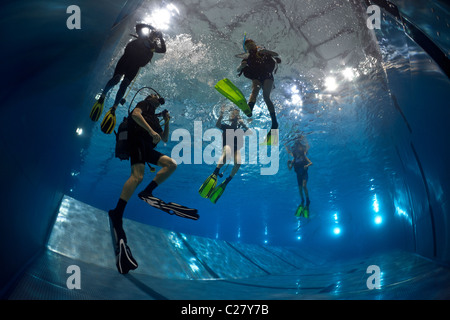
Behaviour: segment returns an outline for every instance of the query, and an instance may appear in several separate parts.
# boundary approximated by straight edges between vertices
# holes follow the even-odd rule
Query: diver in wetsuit
[[[104,99],[108,91],[113,87],[119,83],[120,79],[124,76],[117,94],[112,108],[116,109],[124,95],[127,88],[136,76],[140,68],[148,64],[152,59],[154,52],[159,53],[165,53],[166,49],[165,42],[160,31],[155,30],[151,31],[152,27],[144,24],[136,24],[136,31],[138,38],[128,43],[122,56],[117,63],[113,76],[106,85],[100,98],[100,99]],[[160,46],[157,45],[156,39],[160,39]]]
[[[244,46],[249,53],[247,58],[243,59],[237,70],[239,73],[252,80],[252,91],[248,101],[248,105],[252,111],[253,109],[258,95],[261,88],[263,89],[263,97],[269,111],[272,122],[271,129],[278,129],[278,124],[275,112],[275,108],[270,98],[271,91],[274,85],[274,79],[273,74],[275,69],[276,63],[280,63],[281,61],[278,57],[278,53],[264,49],[259,50],[254,41],[250,39],[245,41]]]
[[[301,203],[298,208],[296,212],[296,216],[303,216],[308,219],[309,215],[309,207],[310,203],[309,194],[307,186],[308,176],[308,169],[313,163],[307,158],[306,154],[310,146],[301,143],[302,139],[301,136],[298,140],[296,140],[292,149],[290,149],[286,146],[287,151],[294,159],[288,161],[288,167],[290,171],[293,166],[297,176],[297,181],[301,198]],[[305,198],[306,196],[306,206],[304,206]],[[304,197],[303,192],[305,195]]]
[[[244,132],[249,130],[242,119],[240,117],[240,113],[239,109],[234,109],[230,114],[229,120],[230,124],[223,123],[223,116],[225,108],[223,105],[218,119],[216,123],[216,127],[222,130],[223,148],[222,154],[213,173],[208,177],[202,185],[199,190],[200,195],[205,198],[209,198],[211,202],[216,203],[224,192],[227,185],[239,170],[241,163],[241,155],[240,150],[243,146]],[[230,158],[234,155],[234,166],[229,177],[224,180],[220,185],[216,187],[217,180],[217,176],[223,177],[223,175],[219,173],[228,158]],[[246,135],[251,134],[251,132],[245,133]]]
[[[145,100],[138,103],[128,119],[128,142],[130,154],[131,174],[127,181],[124,184],[116,208],[108,212],[111,221],[115,239],[116,263],[118,270],[122,274],[137,268],[137,263],[134,259],[127,244],[127,239],[123,227],[122,217],[127,204],[135,190],[144,178],[145,164],[150,163],[162,167],[150,184],[139,195],[140,198],[147,197],[153,197],[152,192],[155,188],[163,182],[174,172],[177,167],[176,162],[169,157],[155,150],[156,145],[162,140],[167,143],[169,134],[169,124],[170,116],[166,109],[163,115],[165,120],[164,131],[161,127],[155,111],[161,104],[164,104],[164,99],[156,94],[151,94]]]
[[[101,95],[92,108],[90,115],[91,120],[96,121],[98,120],[103,110],[104,101],[107,93],[123,79],[117,92],[115,100],[113,105],[105,116],[102,122],[102,131],[108,134],[111,133],[115,125],[115,112],[127,89],[137,75],[140,68],[145,66],[150,62],[153,57],[154,52],[159,53],[166,53],[166,46],[161,32],[156,30],[152,26],[145,24],[136,24],[137,39],[133,40],[126,45],[124,53],[116,65],[113,76],[107,83]]]
[[[223,151],[216,168],[214,174],[218,175],[221,168],[226,162],[226,159],[230,157],[234,154],[234,166],[231,172],[229,177],[227,179],[227,183],[232,179],[239,169],[241,164],[241,155],[240,150],[243,145],[243,136],[239,136],[239,137],[235,134],[235,130],[242,128],[247,132],[248,128],[240,117],[240,112],[237,108],[232,111],[229,118],[230,124],[222,123],[225,106],[222,106],[221,112],[215,126],[223,131],[222,135],[223,143]],[[232,130],[234,139],[227,138],[227,132],[231,132]]]

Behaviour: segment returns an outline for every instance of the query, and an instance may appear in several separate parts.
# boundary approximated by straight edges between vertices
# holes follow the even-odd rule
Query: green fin
[[[267,135],[264,141],[265,142],[260,143],[260,145],[266,145],[273,146],[277,146],[279,142],[279,136],[278,129],[271,129]],[[272,134],[272,130],[276,130],[273,135]]]
[[[302,212],[304,208],[302,204],[300,204],[297,209],[295,215],[296,217],[300,217],[302,216]]]
[[[109,134],[113,132],[116,122],[115,110],[116,109],[112,108],[105,114],[105,116],[101,124],[101,129],[105,134]]]
[[[104,103],[104,99],[100,99],[96,101],[91,110],[90,115],[90,119],[95,122],[99,120],[101,114],[102,114]]]
[[[227,78],[224,78],[215,85],[215,89],[224,96],[236,105],[240,109],[249,117],[253,116],[250,108],[247,103],[246,99],[242,92]]]
[[[199,194],[204,198],[208,198],[212,191],[216,186],[217,182],[217,177],[215,174],[211,174],[204,182],[200,188],[199,190]]]
[[[209,196],[210,201],[215,204],[216,204],[219,199],[225,190],[226,187],[228,183],[227,179],[220,184],[220,185],[215,188]]]
[[[309,218],[309,208],[307,207],[305,207],[303,211],[303,215],[305,218]]]

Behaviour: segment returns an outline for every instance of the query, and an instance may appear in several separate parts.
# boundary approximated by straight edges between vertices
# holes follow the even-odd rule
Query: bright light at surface
[[[290,100],[286,100],[286,103],[292,105],[296,105],[303,106],[303,102],[300,93],[300,91],[295,84],[290,89],[290,93],[292,94]]]
[[[341,229],[339,227],[335,227],[333,230],[333,232],[335,235],[339,235],[341,233]]]
[[[374,222],[375,220],[375,224],[381,224],[382,222],[382,217],[380,216],[376,216]]]
[[[347,68],[343,70],[342,73],[345,78],[346,79],[350,81],[351,81],[355,78],[355,74],[353,70],[351,69],[353,68]]]
[[[83,129],[81,128],[77,128],[76,131],[77,135],[80,135],[78,136],[82,135],[83,131]]]
[[[151,14],[146,16],[144,20],[144,22],[150,25],[159,30],[166,30],[170,27],[171,18],[177,14],[179,14],[179,10],[176,6],[172,4],[168,4],[167,6],[154,10]]]
[[[330,91],[334,91],[336,90],[338,86],[335,78],[330,76],[326,78],[324,84],[326,88],[326,90]]]

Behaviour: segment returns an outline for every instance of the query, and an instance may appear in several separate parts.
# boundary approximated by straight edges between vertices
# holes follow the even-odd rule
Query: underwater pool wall
[[[92,94],[89,87],[99,54],[115,48],[114,44],[123,32],[119,21],[143,1],[76,1],[83,11],[82,30],[67,30],[66,25],[66,8],[74,3],[65,1],[14,2],[3,7],[2,28],[9,37],[2,53],[4,79],[0,88],[2,100],[1,108],[3,124],[0,128],[2,191],[1,227],[0,240],[4,244],[1,256],[0,296],[4,297],[9,287],[38,254],[44,250],[64,193],[68,192],[71,180],[71,169],[79,165],[80,151],[89,141],[88,134],[81,140],[75,133],[77,127],[90,128],[89,120],[86,116],[86,96]],[[450,87],[449,80],[428,56],[409,54],[409,70],[386,70],[393,102],[401,115],[395,126],[391,128],[392,140],[398,152],[398,164],[404,174],[392,178],[391,189],[393,210],[405,217],[405,226],[411,235],[407,240],[412,251],[449,265],[450,261],[449,183],[450,177],[448,166],[450,162],[448,122],[450,115],[449,105],[440,105],[436,101],[446,101]],[[411,54],[419,47],[404,34],[403,38]],[[113,20],[116,28],[111,30]]]
[[[1,102],[2,123],[0,130],[2,201],[0,220],[1,229],[0,238],[3,248],[0,252],[1,269],[0,276],[0,296],[4,295],[9,286],[31,261],[37,255],[43,250],[63,196],[71,184],[71,169],[80,165],[80,151],[89,138],[80,139],[76,134],[76,128],[90,126],[83,103],[97,58],[113,23],[118,17],[126,1],[76,1],[82,11],[81,30],[69,30],[65,24],[69,15],[66,11],[73,1],[53,1],[33,1],[11,2],[2,6],[2,34],[6,35],[2,53],[2,69]]]
[[[385,22],[376,34],[378,40],[395,39],[397,49],[403,47],[403,53],[395,58],[390,57],[390,66],[385,68],[392,104],[398,114],[397,121],[390,129],[392,140],[397,153],[401,175],[392,177],[392,203],[395,214],[403,217],[405,223],[410,226],[413,251],[424,256],[449,264],[450,260],[450,225],[449,190],[450,172],[448,166],[450,155],[447,150],[450,143],[450,137],[446,124],[450,114],[448,106],[449,78],[445,73],[449,73],[448,45],[441,41],[436,41],[436,34],[424,29],[425,21],[434,26],[436,18],[435,12],[440,11],[441,20],[449,19],[448,13],[443,5],[429,1],[425,3],[394,1],[399,5],[398,10],[392,10],[393,14],[388,14],[385,10]],[[419,20],[417,25],[411,20],[411,16]],[[441,26],[435,25],[438,35]],[[423,49],[411,38],[417,39]],[[380,4],[387,1],[373,1]],[[402,16],[409,11],[410,16]]]

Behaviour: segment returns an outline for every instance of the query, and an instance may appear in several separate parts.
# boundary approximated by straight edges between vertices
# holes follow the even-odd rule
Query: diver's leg
[[[124,96],[128,87],[132,82],[137,75],[139,71],[140,67],[132,64],[128,62],[124,62],[122,67],[124,71],[124,78],[121,83],[120,87],[116,95],[116,97],[114,103],[113,108],[116,109]]]
[[[124,185],[118,202],[115,209],[109,211],[108,213],[111,220],[116,233],[117,233],[117,239],[124,239],[125,242],[127,242],[125,233],[123,229],[123,217],[124,211],[128,201],[138,185],[142,182],[145,167],[144,164],[136,164],[131,167],[132,172],[131,175]]]
[[[177,167],[177,164],[175,160],[165,155],[164,155],[159,158],[159,159],[157,163],[158,166],[162,167],[158,172],[153,180],[159,185],[162,183],[173,174]]]
[[[217,165],[213,173],[213,174],[218,175],[220,170],[226,162],[226,159],[230,157],[231,153],[231,149],[230,146],[226,145],[223,148],[222,154],[218,161]]]
[[[107,83],[101,95],[101,98],[105,98],[107,93],[116,85],[119,83],[123,75],[121,74],[114,74],[114,75]]]
[[[120,198],[126,201],[128,201],[131,197],[137,187],[143,180],[145,169],[145,164],[141,163],[137,163],[137,164],[132,165],[131,169],[132,171],[131,175],[124,185],[122,191]]]
[[[261,82],[258,80],[254,79],[253,81],[252,79],[252,89],[251,94],[249,98],[248,106],[250,107],[251,111],[253,111],[254,106],[256,102],[257,97],[261,88]]]
[[[308,172],[306,171],[303,178],[303,187],[306,199],[306,207],[308,208],[310,203],[309,194],[308,187],[307,189],[308,176]]]
[[[230,174],[230,176],[231,178],[235,176],[235,175],[238,171],[241,165],[241,155],[240,150],[235,150],[234,155],[234,166]]]
[[[156,164],[162,168],[158,172],[153,180],[149,184],[145,189],[138,194],[139,198],[144,199],[144,198],[153,197],[152,193],[154,189],[164,182],[176,169],[177,165],[175,160],[165,155],[161,155],[156,163]]]
[[[115,109],[117,108],[125,93],[128,87],[131,82],[128,78],[125,77],[122,81],[118,91],[117,92],[113,107]]]
[[[299,189],[299,193],[301,198],[301,203],[303,206],[304,201],[303,188],[303,175],[301,173],[297,172],[296,171],[297,175],[297,180]]]
[[[270,97],[271,91],[273,87],[274,81],[271,79],[265,79],[263,85],[263,97],[265,102],[267,106],[271,117],[272,123],[271,129],[278,129],[278,123],[276,118],[275,109]]]

